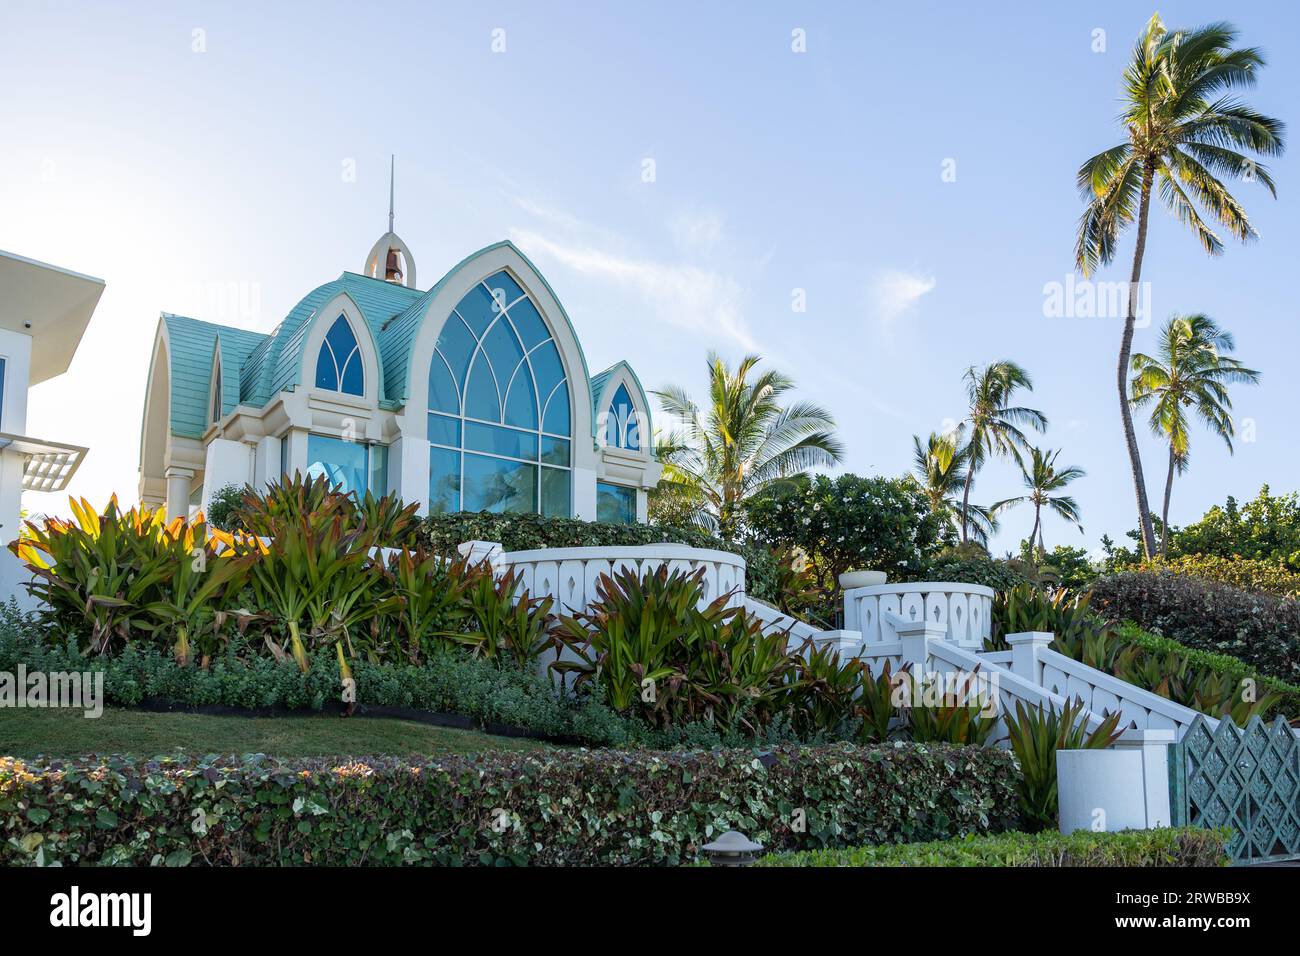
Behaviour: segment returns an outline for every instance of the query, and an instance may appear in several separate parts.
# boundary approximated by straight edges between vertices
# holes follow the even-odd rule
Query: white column
[[[596,472],[592,469],[575,466],[572,471],[572,499],[573,517],[591,521],[597,520]]]
[[[207,445],[201,507],[206,513],[215,494],[229,484],[239,488],[253,481],[253,465],[254,449],[252,445],[229,439],[214,439]]]
[[[253,484],[255,488],[262,489],[270,483],[279,479],[282,473],[281,464],[280,437],[267,436],[262,438],[257,442],[255,454]]]
[[[430,444],[427,439],[412,435],[403,435],[389,445],[389,490],[398,492],[406,503],[418,502],[418,515],[428,515],[430,474]]]
[[[190,469],[171,467],[166,470],[165,475],[167,483],[167,516],[169,520],[179,517],[188,517],[190,484],[195,473]]]
[[[1042,686],[1042,676],[1043,668],[1040,657],[1040,651],[1048,648],[1053,638],[1051,632],[1025,632],[1007,635],[1006,639],[1012,650],[1011,672],[1031,682],[1036,686]]]

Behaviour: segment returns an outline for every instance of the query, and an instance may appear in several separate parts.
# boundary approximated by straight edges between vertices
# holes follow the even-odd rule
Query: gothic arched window
[[[318,354],[315,379],[316,387],[359,396],[364,395],[364,370],[359,345],[350,325],[345,316],[339,315],[327,333]]]
[[[478,284],[465,295],[445,321],[435,348],[429,375],[430,509],[432,513],[461,511],[534,512],[549,516],[569,516],[571,508],[571,423],[570,392],[557,344],[537,307],[508,273],[501,271]]]
[[[635,451],[640,451],[639,436],[639,420],[628,390],[624,384],[620,384],[614,395],[607,412],[606,425],[606,442],[608,447],[620,448]]]

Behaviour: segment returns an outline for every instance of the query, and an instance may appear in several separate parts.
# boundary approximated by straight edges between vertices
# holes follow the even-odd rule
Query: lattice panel
[[[1270,728],[1256,715],[1240,730],[1228,718],[1222,718],[1213,731],[1204,716],[1197,716],[1179,744],[1171,746],[1170,774],[1174,824],[1210,827],[1229,826],[1235,833],[1229,849],[1238,863],[1300,858],[1300,740],[1281,717]]]

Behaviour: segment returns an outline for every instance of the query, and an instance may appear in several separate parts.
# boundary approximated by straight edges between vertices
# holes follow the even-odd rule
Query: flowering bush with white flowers
[[[834,478],[824,475],[794,477],[780,488],[746,502],[746,524],[751,536],[772,548],[797,549],[805,554],[820,586],[830,595],[839,591],[838,575],[849,570],[867,569],[884,571],[891,580],[905,579],[920,572],[929,558],[950,543],[952,533],[943,518],[933,513],[925,496],[901,480],[845,474]]]

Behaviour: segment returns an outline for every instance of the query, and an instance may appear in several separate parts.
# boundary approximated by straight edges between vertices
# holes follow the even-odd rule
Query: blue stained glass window
[[[483,282],[501,305],[505,307],[509,307],[524,295],[523,290],[513,278],[505,271],[500,271]]]
[[[561,383],[549,397],[544,415],[543,430],[548,433],[560,435],[567,435],[571,432],[569,402],[569,396],[567,384]]]
[[[464,456],[463,509],[467,511],[487,511],[501,513],[537,513],[538,466],[466,452]]]
[[[606,431],[607,446],[632,450],[639,450],[639,421],[633,404],[625,385],[620,383],[607,412]]]
[[[501,421],[501,415],[498,388],[493,370],[485,352],[480,351],[475,356],[466,390],[464,405],[465,416],[491,421]]]
[[[331,484],[350,494],[363,495],[368,488],[378,496],[387,492],[387,446],[370,447],[360,442],[350,442],[328,436],[309,434],[307,476],[313,478],[324,475]]]
[[[505,411],[505,423],[516,427],[538,429],[538,411],[532,374],[525,362],[516,371],[514,381],[509,385]]]
[[[636,489],[612,484],[605,482],[597,482],[597,521],[620,524],[631,524],[636,522]]]
[[[512,276],[500,271],[471,289],[445,321],[430,368],[428,436],[432,444],[430,463],[430,507],[432,511],[483,510],[567,515],[571,513],[571,424],[570,395],[563,363],[548,326],[536,306]],[[540,448],[543,432],[551,435]],[[539,458],[550,466],[541,469]]]
[[[461,452],[449,449],[432,447],[430,455],[430,477],[429,508],[431,513],[450,513],[460,510],[460,478]]]
[[[315,381],[316,387],[356,395],[364,395],[364,370],[358,342],[345,316],[339,315],[327,333],[318,354]]]

